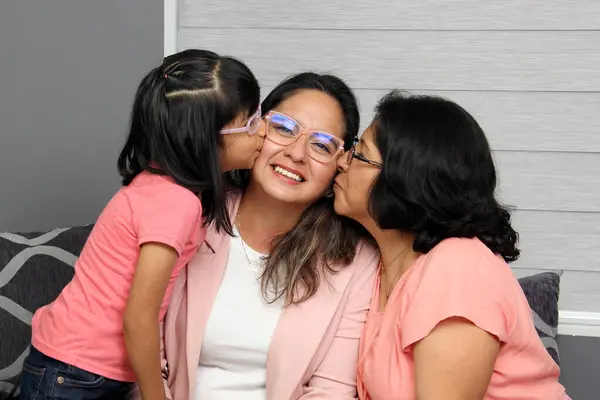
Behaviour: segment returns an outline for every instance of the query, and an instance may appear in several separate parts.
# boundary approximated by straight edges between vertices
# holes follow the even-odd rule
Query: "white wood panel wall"
[[[361,104],[362,127],[367,126],[378,98],[392,87],[420,93],[434,93],[457,101],[474,115],[488,134],[500,173],[499,194],[504,202],[515,207],[514,224],[520,233],[523,256],[513,267],[517,277],[546,270],[563,270],[560,305],[562,311],[600,312],[600,1],[474,0],[303,0],[255,1],[179,0],[178,48],[207,48],[243,59],[256,73],[266,93],[285,77],[293,73],[309,70],[337,73],[355,89]]]

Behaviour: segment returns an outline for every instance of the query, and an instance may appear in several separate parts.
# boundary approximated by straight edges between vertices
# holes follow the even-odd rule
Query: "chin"
[[[267,183],[263,188],[264,192],[270,197],[278,201],[286,203],[303,203],[302,198],[298,196],[298,192],[282,186],[274,184]]]
[[[339,197],[340,196],[335,196],[334,201],[334,209],[337,214],[348,217],[347,208],[343,202]]]

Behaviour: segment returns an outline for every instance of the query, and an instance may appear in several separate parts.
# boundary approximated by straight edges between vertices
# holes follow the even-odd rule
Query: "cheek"
[[[348,178],[348,183],[350,190],[350,196],[353,207],[357,209],[357,210],[366,211],[368,207],[368,203],[373,180],[374,178],[371,174],[361,173],[357,173],[353,174],[349,173]]]
[[[240,148],[243,148],[244,151],[248,153],[252,152],[257,150],[260,144],[259,136],[255,135],[250,136],[245,134],[241,139],[240,137]]]
[[[275,156],[282,151],[281,146],[276,145],[267,140],[264,140],[262,148],[258,156],[255,161],[254,165],[252,169],[252,175],[254,180],[260,181],[262,180],[267,168],[271,168],[270,164]]]
[[[222,150],[226,151],[226,158],[234,163],[240,163],[238,162],[248,161],[249,157],[257,148],[257,144],[254,138],[249,136],[236,136],[237,134],[227,135],[223,138]]]
[[[221,151],[222,150],[227,150],[231,148],[233,144],[233,141],[232,141],[230,136],[228,135],[222,135],[222,137],[220,142],[218,145]]]
[[[269,163],[270,159],[275,155],[281,150],[280,146],[276,146],[266,139],[263,143],[262,148],[258,157],[257,157],[255,165],[258,166],[258,165],[265,166]]]
[[[311,159],[312,164],[311,167],[311,172],[312,180],[315,186],[318,186],[319,190],[326,191],[330,187],[335,176],[337,169],[336,164],[333,162],[326,164],[319,163]]]

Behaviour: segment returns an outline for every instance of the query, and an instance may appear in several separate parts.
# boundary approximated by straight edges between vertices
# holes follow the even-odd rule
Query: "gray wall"
[[[473,113],[486,131],[494,151],[500,174],[500,196],[507,203],[516,207],[514,222],[521,235],[522,259],[514,265],[515,275],[522,276],[546,270],[562,270],[560,310],[576,312],[600,312],[600,189],[597,172],[600,165],[600,73],[600,2],[593,0],[566,1],[510,0],[378,0],[231,1],[209,0],[179,0],[178,48],[203,47],[240,57],[255,71],[266,93],[286,75],[310,69],[334,72],[345,78],[358,94],[362,109],[363,127],[369,122],[375,102],[386,91],[395,87],[417,92],[434,93],[453,99]],[[563,381],[576,400],[597,399],[600,394],[600,380],[593,378],[590,371],[600,371],[600,339],[562,337]]]
[[[0,230],[35,230],[93,222],[119,185],[116,160],[128,126],[128,114],[136,87],[144,73],[163,59],[163,0],[111,0],[93,1],[71,0],[20,0],[0,2]]]
[[[514,223],[521,235],[522,258],[514,265],[516,275],[521,276],[547,270],[562,270],[560,309],[571,311],[600,312],[600,189],[597,170],[600,165],[600,72],[600,1],[590,0],[541,2],[537,0],[428,0],[353,0],[255,1],[179,0],[179,48],[205,47],[240,57],[253,69],[267,92],[287,75],[309,69],[334,72],[345,78],[358,94],[362,110],[363,127],[370,121],[374,105],[381,94],[394,87],[416,92],[435,93],[453,99],[473,113],[488,134],[500,172],[500,196],[504,202],[515,206]]]

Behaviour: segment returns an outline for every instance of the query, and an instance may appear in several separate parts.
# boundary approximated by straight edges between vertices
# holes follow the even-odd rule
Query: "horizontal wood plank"
[[[579,0],[575,2],[564,0],[543,1],[535,0],[453,0],[404,1],[392,0],[351,0],[311,0],[297,1],[293,0],[238,2],[214,0],[181,0],[180,5],[180,27],[235,27],[293,29],[370,29],[379,30],[392,29],[415,30],[545,30],[600,29],[600,3],[595,0]]]
[[[519,233],[519,247],[522,251],[521,258],[511,266],[522,268],[557,270],[586,271],[600,273],[600,220],[600,213],[592,213],[549,212],[518,210],[513,213],[513,225]],[[595,282],[600,290],[597,277]]]
[[[570,92],[512,92],[410,91],[415,94],[437,95],[457,102],[474,116],[485,131],[491,146],[494,150],[585,152],[600,152],[600,134],[596,131],[600,124],[600,93]],[[388,90],[376,90],[360,89],[355,91],[361,110],[361,124],[363,131],[372,120],[374,107],[380,99]],[[273,87],[264,87],[263,90],[265,97]]]
[[[260,29],[222,29],[180,28],[179,48],[206,48],[242,59],[252,68],[263,85],[274,86],[287,76],[294,73],[309,70],[334,72],[346,80],[353,88],[382,89],[396,87],[412,90],[445,90],[538,91],[600,91],[600,75],[597,67],[600,61],[600,31],[578,32],[432,32],[362,31],[299,31]]]
[[[493,152],[499,174],[499,197],[506,203],[520,209],[600,212],[600,178],[598,174],[600,167],[600,153],[570,153],[548,152]],[[600,235],[598,239],[600,248]]]
[[[598,273],[575,271],[564,271],[561,277],[560,283],[559,304],[559,310],[564,311],[573,311],[600,312],[600,285],[598,285]],[[543,270],[513,268],[514,275],[518,278],[544,272]]]

